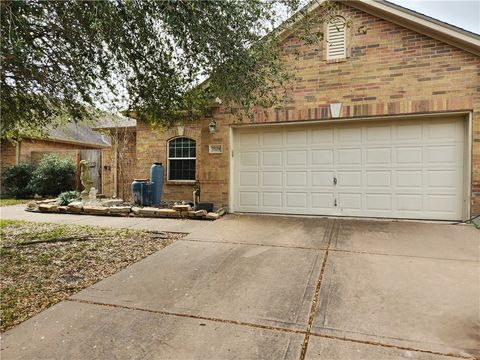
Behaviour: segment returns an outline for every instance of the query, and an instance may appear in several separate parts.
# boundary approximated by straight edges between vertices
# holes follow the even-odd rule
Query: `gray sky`
[[[451,24],[479,34],[480,34],[480,0],[388,0],[391,2]]]

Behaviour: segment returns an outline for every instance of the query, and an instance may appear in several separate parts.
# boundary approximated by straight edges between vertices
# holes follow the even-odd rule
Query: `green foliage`
[[[297,12],[306,1],[300,0],[226,0],[222,1],[158,0],[127,1],[123,0],[99,1],[45,1],[37,0],[23,1],[3,0],[1,7],[1,54],[2,60],[1,93],[2,134],[16,128],[40,128],[59,117],[79,120],[91,116],[88,109],[99,104],[111,105],[111,110],[126,109],[137,114],[143,120],[168,126],[186,115],[192,119],[205,113],[218,96],[231,111],[249,115],[254,106],[281,106],[285,101],[285,91],[292,76],[282,67],[277,36],[266,36],[284,19]],[[303,25],[296,23],[300,38],[312,42],[322,38],[319,24],[331,14],[330,2],[323,2],[313,14],[300,13],[282,25],[281,29],[290,27],[295,19],[304,19]],[[199,82],[205,79],[209,81],[199,87]]]
[[[5,167],[2,171],[2,181],[7,193],[8,194],[18,199],[27,197],[33,194],[32,190],[29,184],[32,178],[34,171],[34,166],[28,163],[21,163],[11,166]]]
[[[57,199],[57,203],[61,206],[66,206],[80,197],[80,193],[76,191],[68,191],[60,193]]]
[[[33,177],[29,185],[32,190],[36,193],[44,196],[47,195],[57,195],[62,192],[72,190],[74,183],[74,177],[76,173],[76,166],[69,159],[62,159],[56,155],[46,154],[41,160],[38,166],[33,173]]]

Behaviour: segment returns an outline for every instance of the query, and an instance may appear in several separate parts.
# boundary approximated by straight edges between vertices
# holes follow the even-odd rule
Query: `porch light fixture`
[[[209,130],[211,134],[214,134],[216,132],[217,124],[215,120],[212,120],[209,124]]]
[[[342,105],[342,103],[331,103],[330,106],[330,110],[331,116],[332,118],[336,118],[340,117],[340,112]]]

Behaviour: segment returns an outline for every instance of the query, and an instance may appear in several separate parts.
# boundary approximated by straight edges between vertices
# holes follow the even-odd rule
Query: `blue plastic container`
[[[144,206],[151,206],[152,204],[152,196],[153,182],[147,181],[142,183],[141,184],[141,205]]]
[[[131,185],[131,192],[133,205],[141,206],[142,200],[142,189],[141,187],[143,183],[146,183],[147,179],[134,179],[134,180]]]
[[[162,163],[155,163],[151,166],[150,173],[150,180],[153,184],[152,189],[152,205],[156,206],[160,206],[161,202],[161,197],[163,189],[164,175],[164,168]]]

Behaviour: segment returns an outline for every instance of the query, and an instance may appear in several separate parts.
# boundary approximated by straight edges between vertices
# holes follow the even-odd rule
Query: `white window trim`
[[[177,139],[182,138],[186,138],[191,140],[195,142],[195,149],[197,146],[197,142],[196,140],[186,136],[179,136],[172,138],[167,141],[167,180],[168,182],[177,183],[194,183],[197,181],[196,178],[196,161],[197,157],[174,157],[170,158],[170,142]],[[195,160],[195,179],[191,180],[170,179],[170,161],[171,159],[176,160]]]
[[[326,59],[329,60],[337,60],[346,59],[347,55],[346,42],[347,42],[346,35],[347,30],[346,21],[344,17],[340,16],[336,16],[331,22],[327,24],[327,28],[326,29],[327,33],[326,40]],[[340,20],[343,24],[343,54],[339,55],[331,56],[330,53],[330,27],[337,19],[341,19]]]

